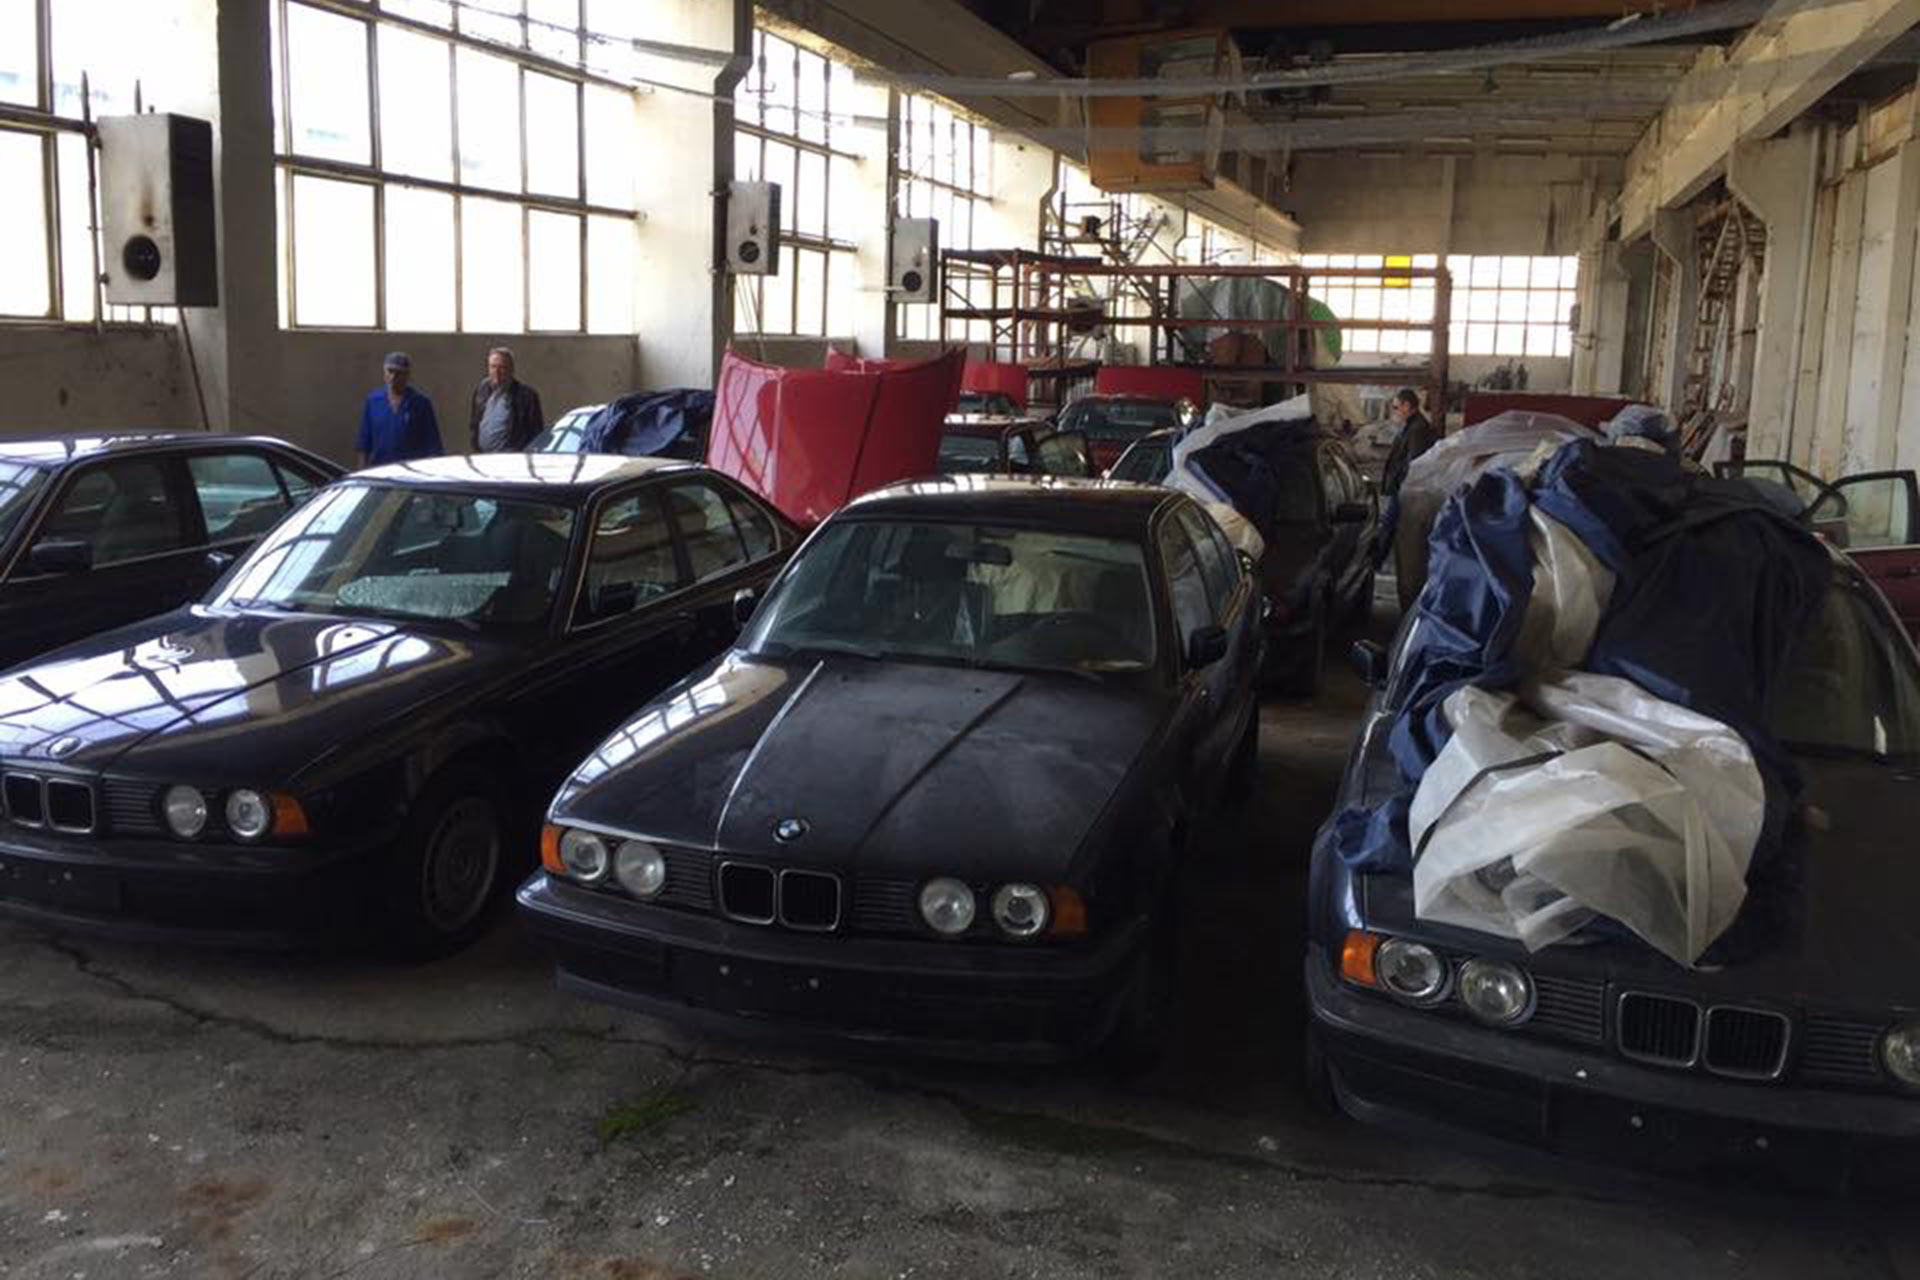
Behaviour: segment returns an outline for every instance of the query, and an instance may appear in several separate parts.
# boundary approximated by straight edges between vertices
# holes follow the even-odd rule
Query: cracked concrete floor
[[[560,997],[508,919],[467,955],[406,970],[340,957],[268,957],[111,945],[0,925],[0,1277],[51,1280],[114,1277],[583,1277],[999,1276],[1630,1277],[1920,1276],[1920,1238],[1895,1207],[1769,1191],[1726,1191],[1450,1143],[1404,1139],[1313,1115],[1298,1096],[1299,930],[1307,839],[1329,801],[1361,695],[1338,671],[1317,706],[1266,708],[1261,798],[1187,882],[1189,945],[1182,964],[1181,1034],[1157,1075],[1124,1087],[1090,1069],[1016,1070],[812,1056],[709,1038]]]

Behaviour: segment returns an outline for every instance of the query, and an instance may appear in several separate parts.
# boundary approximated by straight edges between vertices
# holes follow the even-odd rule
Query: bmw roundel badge
[[[809,825],[804,819],[790,817],[781,820],[774,826],[774,835],[781,843],[791,843],[805,836],[809,830]]]
[[[64,736],[51,743],[48,749],[48,755],[54,759],[63,759],[77,751],[82,745],[81,739],[74,736]]]

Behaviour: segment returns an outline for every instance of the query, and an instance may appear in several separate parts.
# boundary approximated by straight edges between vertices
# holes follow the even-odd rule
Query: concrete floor
[[[474,951],[432,966],[405,970],[340,958],[268,958],[102,945],[0,924],[0,1276],[68,1280],[107,1277],[414,1277],[940,1276],[1685,1277],[1920,1276],[1920,1232],[1897,1206],[1665,1182],[1508,1151],[1396,1137],[1312,1114],[1298,1094],[1300,925],[1307,844],[1328,803],[1363,692],[1333,663],[1329,690],[1315,705],[1266,708],[1261,793],[1219,852],[1191,870],[1183,973],[1180,1040],[1160,1073],[1125,1086],[1091,1069],[1015,1070],[824,1058],[714,1039],[560,997],[508,919]]]

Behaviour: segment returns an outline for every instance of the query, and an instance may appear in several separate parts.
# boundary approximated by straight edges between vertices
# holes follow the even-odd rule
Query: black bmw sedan
[[[1260,637],[1258,589],[1218,528],[1192,500],[1168,490],[1097,482],[968,476],[896,485],[858,500],[826,522],[797,554],[731,650],[630,719],[578,768],[554,801],[543,836],[543,867],[518,894],[524,922],[556,951],[562,987],[673,1018],[771,1024],[791,1033],[906,1043],[930,1050],[1049,1056],[1103,1042],[1128,1062],[1151,1057],[1167,995],[1175,924],[1169,881],[1200,819],[1255,758]]]
[[[798,539],[788,524],[738,485],[694,465],[659,460],[501,455],[400,464],[361,473],[321,490],[232,568],[202,602],[68,647],[0,679],[0,911],[72,925],[261,942],[323,926],[364,923],[395,949],[426,954],[456,947],[477,932],[496,888],[517,880],[512,851],[532,851],[541,810],[572,764],[631,710],[733,640],[733,593],[767,584]]]
[[[1894,1161],[1912,1177],[1920,1147],[1920,942],[1910,918],[1920,879],[1910,840],[1920,808],[1920,659],[1860,571],[1837,556],[1825,604],[1798,643],[1769,710],[1769,730],[1792,754],[1803,784],[1780,863],[1793,872],[1747,898],[1743,942],[1713,964],[1685,970],[1628,934],[1529,952],[1500,937],[1417,919],[1409,875],[1353,872],[1332,853],[1326,829],[1314,853],[1307,986],[1311,1011],[1309,1082],[1322,1098],[1364,1119],[1467,1127],[1527,1145],[1677,1169],[1756,1163],[1824,1177]],[[1343,783],[1340,806],[1363,804],[1396,784],[1386,732],[1405,695],[1400,661],[1419,616],[1404,630],[1393,661],[1363,646],[1359,654],[1384,680]]]
[[[70,641],[179,607],[205,592],[228,564],[310,494],[342,473],[336,465],[279,440],[198,433],[152,433],[81,437],[71,436],[0,442],[0,670]]]

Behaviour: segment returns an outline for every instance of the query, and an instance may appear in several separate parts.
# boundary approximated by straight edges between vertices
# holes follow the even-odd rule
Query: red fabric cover
[[[1017,364],[968,361],[963,372],[962,387],[963,391],[1003,393],[1010,397],[1023,413],[1028,407],[1028,373],[1025,366]]]
[[[1185,398],[1200,406],[1205,400],[1203,375],[1197,370],[1162,366],[1103,365],[1096,371],[1094,394],[1134,396],[1170,402]]]
[[[816,525],[854,497],[894,481],[934,473],[944,420],[958,395],[964,351],[958,348],[932,361],[866,361],[832,351],[825,370],[792,369],[756,362],[729,349],[722,360],[706,463],[746,485],[804,528]]]
[[[1638,402],[1624,398],[1543,393],[1473,392],[1466,397],[1463,412],[1463,428],[1509,411],[1520,411],[1558,415],[1598,430],[1622,409]]]

